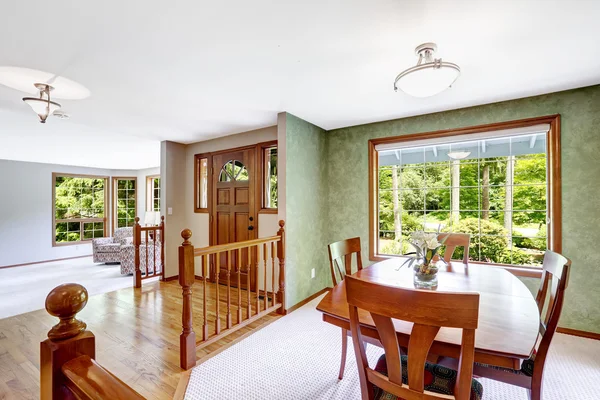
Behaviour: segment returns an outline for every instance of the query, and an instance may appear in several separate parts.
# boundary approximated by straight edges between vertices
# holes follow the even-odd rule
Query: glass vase
[[[415,288],[422,289],[433,289],[437,288],[438,284],[438,278],[437,274],[439,269],[438,261],[432,261],[428,263],[422,258],[415,263],[414,267],[414,278],[413,280]]]

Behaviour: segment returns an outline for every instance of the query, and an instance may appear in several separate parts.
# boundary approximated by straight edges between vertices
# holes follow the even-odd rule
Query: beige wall
[[[168,141],[162,141],[161,147],[161,214],[165,216],[165,278],[169,278],[178,274],[178,246],[183,242],[180,233],[186,226],[186,208],[185,197],[181,195],[186,191],[185,185],[186,163],[185,164],[186,145]],[[172,213],[167,212],[170,208]]]

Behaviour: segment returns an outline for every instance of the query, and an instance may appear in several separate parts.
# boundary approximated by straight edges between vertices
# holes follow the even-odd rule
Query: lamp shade
[[[30,106],[39,117],[41,122],[44,123],[49,115],[50,115],[61,107],[60,104],[55,102],[44,99],[30,97],[26,97],[22,100]]]
[[[439,93],[450,87],[456,80],[460,74],[460,70],[455,64],[443,62],[439,64],[429,63],[431,64],[423,64],[406,71],[398,80],[397,87],[404,92],[415,97],[428,97]]]
[[[154,225],[157,217],[155,216],[160,213],[158,213],[153,211],[148,211],[145,213],[145,217],[144,222],[146,225]]]
[[[155,212],[155,225],[160,225],[161,221],[161,217],[160,212]]]

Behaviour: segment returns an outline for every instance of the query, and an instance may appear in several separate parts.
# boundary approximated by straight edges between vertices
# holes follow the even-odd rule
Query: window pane
[[[197,208],[201,208],[203,209],[208,208],[208,158],[202,158],[199,160],[198,171],[198,185],[197,202],[198,200]]]
[[[136,205],[136,200],[135,179],[116,179],[115,188],[117,192],[117,197],[115,215],[116,228],[133,226],[134,222],[127,217],[132,214],[135,215]]]
[[[265,175],[263,178],[263,185],[264,191],[263,196],[264,208],[277,208],[278,195],[277,192],[277,147],[272,147],[264,150],[264,171]]]
[[[523,265],[540,265],[547,242],[545,226],[547,218],[545,133],[489,139],[480,139],[467,142],[437,145],[429,143],[425,146],[400,149],[383,150],[379,152],[379,251],[385,254],[398,254],[398,243],[413,230],[461,232],[471,234],[470,259],[487,262]],[[458,160],[448,157],[450,151],[465,158]]]

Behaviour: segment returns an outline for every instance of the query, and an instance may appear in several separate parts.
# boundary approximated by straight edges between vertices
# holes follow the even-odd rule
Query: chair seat
[[[100,253],[112,253],[119,252],[121,247],[122,246],[118,243],[113,243],[109,244],[99,245],[96,247],[96,251]]]
[[[502,371],[509,373],[531,377],[533,376],[533,372],[535,356],[535,352],[529,359],[523,361],[522,366],[521,364],[521,369],[517,370],[513,369],[500,367],[486,364],[476,363],[474,364],[477,366],[486,368],[490,368],[495,370]]]
[[[457,371],[445,367],[440,365],[426,362],[425,366],[424,377],[425,390],[436,393],[453,395],[455,385],[457,377]],[[470,400],[481,400],[483,395],[483,385],[473,378],[472,382]],[[375,400],[402,400],[394,395],[385,391],[374,385]],[[384,375],[388,376],[385,354],[379,358],[374,370]],[[404,384],[408,384],[408,378],[407,355],[401,355],[402,371],[402,380]]]

